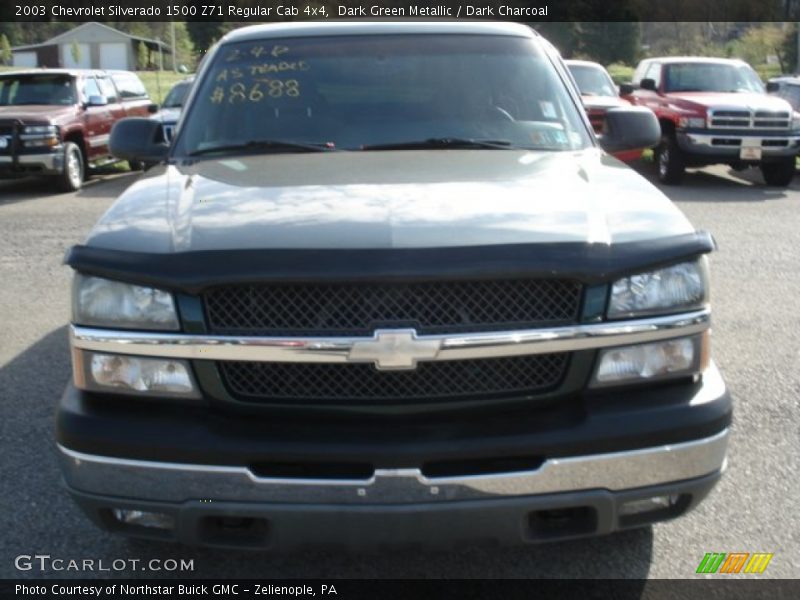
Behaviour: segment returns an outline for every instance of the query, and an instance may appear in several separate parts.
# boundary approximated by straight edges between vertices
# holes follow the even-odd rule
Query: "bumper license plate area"
[[[740,159],[747,160],[761,160],[762,156],[761,140],[757,139],[743,139],[740,149]]]

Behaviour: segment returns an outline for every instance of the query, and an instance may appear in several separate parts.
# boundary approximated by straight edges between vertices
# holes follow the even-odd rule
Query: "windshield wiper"
[[[188,156],[192,157],[214,153],[258,152],[267,151],[320,152],[337,151],[332,142],[299,142],[280,140],[260,139],[262,140],[250,140],[245,142],[229,144],[222,144],[199,149],[189,153]]]
[[[529,149],[513,145],[509,140],[489,140],[466,138],[440,137],[442,138],[429,138],[421,140],[379,144],[365,145],[360,148],[363,150],[388,150],[439,149],[462,148],[515,149]]]

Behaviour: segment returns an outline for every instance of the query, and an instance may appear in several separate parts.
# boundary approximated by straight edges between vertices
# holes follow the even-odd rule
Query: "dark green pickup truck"
[[[720,374],[710,359],[707,257],[715,247],[709,234],[697,231],[663,194],[609,153],[657,144],[661,131],[652,112],[639,106],[608,110],[602,140],[595,137],[573,80],[554,48],[527,27],[512,23],[299,23],[247,27],[228,34],[208,55],[188,97],[177,133],[168,148],[154,120],[124,119],[111,132],[111,152],[129,160],[160,162],[124,193],[66,259],[75,272],[71,340],[74,375],[59,404],[56,436],[69,493],[100,527],[127,535],[229,547],[276,548],[314,544],[450,543],[473,538],[527,543],[608,533],[682,515],[703,499],[723,472],[732,406]]]

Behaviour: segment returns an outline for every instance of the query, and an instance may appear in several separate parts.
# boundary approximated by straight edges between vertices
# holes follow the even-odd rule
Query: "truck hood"
[[[425,248],[556,242],[612,243],[645,240],[694,232],[690,224],[668,198],[631,169],[595,148],[577,152],[537,152],[506,150],[379,151],[253,156],[199,161],[190,166],[167,165],[153,168],[120,197],[92,230],[86,246],[134,252],[161,253],[235,249]]]
[[[166,123],[176,123],[179,119],[182,109],[180,108],[162,108],[160,111],[150,117],[151,119]]]
[[[29,121],[57,123],[72,116],[76,110],[74,106],[48,105],[11,105],[9,106],[0,106],[0,119],[20,119],[25,122]]]
[[[606,110],[611,108],[615,108],[629,106],[630,103],[618,97],[602,96],[588,96],[584,95],[582,98],[582,103],[587,110]]]
[[[722,93],[700,92],[667,93],[670,99],[679,101],[679,104],[693,105],[705,108],[729,108],[735,110],[747,110],[792,111],[791,107],[788,102],[778,97],[756,93]]]

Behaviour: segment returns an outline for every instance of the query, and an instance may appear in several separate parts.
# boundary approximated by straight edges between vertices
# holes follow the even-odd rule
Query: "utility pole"
[[[176,52],[176,43],[175,24],[174,20],[170,21],[171,43],[172,60],[173,70],[176,74],[178,71],[177,59]]]
[[[163,69],[163,45],[159,36],[156,39],[158,45],[159,53],[159,68],[156,74],[156,80],[157,92],[160,104],[163,99],[161,91],[160,80],[160,74]]]

